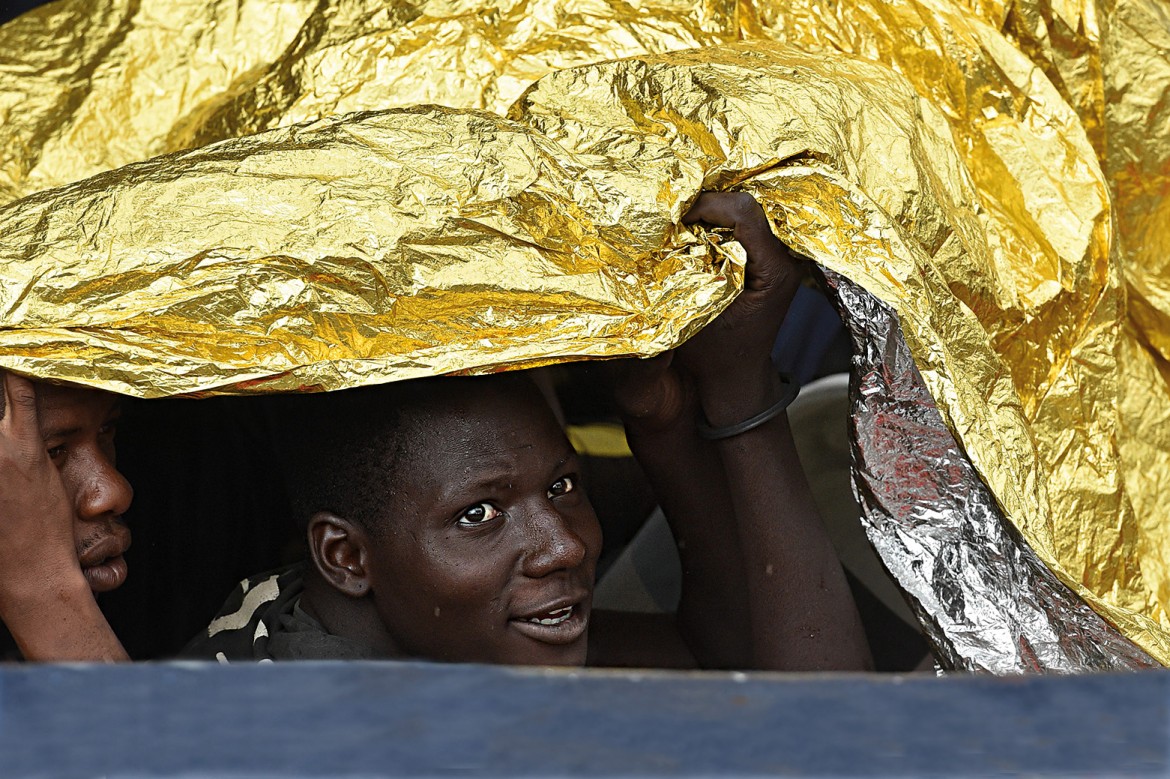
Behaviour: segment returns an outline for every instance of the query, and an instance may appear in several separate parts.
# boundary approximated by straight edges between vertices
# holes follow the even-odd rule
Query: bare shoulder
[[[693,669],[698,667],[694,656],[682,638],[673,614],[636,613],[599,610],[590,615],[588,666],[600,667]]]

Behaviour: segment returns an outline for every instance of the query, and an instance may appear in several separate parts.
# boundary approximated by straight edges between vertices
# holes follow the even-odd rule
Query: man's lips
[[[524,635],[535,640],[550,644],[570,644],[581,638],[588,626],[590,607],[590,599],[586,593],[571,597],[564,597],[540,607],[522,610],[521,615],[510,618],[509,625]]]
[[[79,558],[82,571],[91,589],[96,593],[106,592],[115,589],[124,583],[128,574],[128,568],[123,553],[130,548],[130,533],[123,525],[88,548]]]

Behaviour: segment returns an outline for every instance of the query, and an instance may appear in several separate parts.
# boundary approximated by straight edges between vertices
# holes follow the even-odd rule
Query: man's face
[[[601,529],[581,483],[578,459],[546,403],[535,389],[517,391],[515,383],[506,383],[503,390],[492,387],[427,414],[425,438],[415,444],[395,478],[400,493],[390,501],[386,532],[372,541],[370,582],[378,611],[396,654],[451,661],[519,664],[584,665],[596,561],[601,547]]]
[[[115,589],[125,581],[127,569],[123,554],[130,546],[130,532],[122,520],[122,514],[129,508],[133,494],[129,484],[116,469],[114,441],[116,420],[119,416],[117,395],[96,390],[54,386],[38,382],[36,386],[38,417],[42,436],[51,460],[59,470],[74,511],[74,535],[77,554],[84,574],[92,590],[97,593]]]

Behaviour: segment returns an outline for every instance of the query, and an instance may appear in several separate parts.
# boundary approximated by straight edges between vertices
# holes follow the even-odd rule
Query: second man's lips
[[[123,554],[130,548],[131,536],[129,529],[119,522],[106,527],[98,540],[90,545],[78,558],[84,576],[91,590],[95,593],[107,592],[122,586],[128,575],[128,567]]]
[[[121,554],[104,559],[101,563],[83,568],[82,573],[93,593],[101,593],[110,591],[119,587],[126,581],[128,574],[128,567],[124,557]]]
[[[107,559],[123,555],[131,546],[131,535],[129,530],[125,525],[117,524],[110,527],[98,540],[87,547],[79,556],[79,563],[83,569],[101,564]]]

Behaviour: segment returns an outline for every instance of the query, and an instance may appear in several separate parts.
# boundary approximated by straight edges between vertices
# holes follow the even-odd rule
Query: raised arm
[[[685,219],[731,229],[747,253],[745,290],[720,316],[675,353],[614,368],[617,403],[624,416],[630,444],[651,481],[678,542],[683,570],[683,596],[673,628],[701,666],[794,670],[864,670],[871,666],[866,640],[839,561],[823,527],[796,452],[783,405],[790,391],[771,366],[771,347],[801,279],[801,267],[772,233],[761,207],[746,193],[703,193]],[[646,623],[652,628],[636,634],[628,617],[623,631],[605,632],[630,637],[631,644],[661,648],[664,664],[675,664],[677,653],[654,620]]]
[[[26,659],[40,661],[82,661],[111,662],[129,659],[99,608],[78,562],[73,532],[74,509],[60,475],[47,454],[38,424],[34,383],[10,373],[4,373],[0,429],[0,616]]]
[[[699,437],[695,423],[700,408],[692,381],[672,364],[675,354],[670,352],[650,360],[623,360],[610,366],[616,402],[624,420],[628,443],[650,482],[668,520],[678,548],[683,577],[678,615],[663,620],[654,615],[621,616],[600,613],[594,624],[624,640],[608,645],[609,656],[597,660],[618,665],[687,666],[687,659],[704,668],[742,669],[752,666],[746,570],[740,545],[736,541],[730,494],[716,446]],[[611,629],[605,620],[620,622]]]
[[[680,349],[681,366],[693,376],[709,437],[714,437],[730,494],[738,543],[744,560],[750,618],[753,667],[787,670],[859,670],[871,667],[867,643],[840,563],[822,524],[794,445],[785,412],[756,425],[747,422],[781,403],[788,391],[773,369],[769,353],[802,276],[799,265],[772,232],[760,205],[747,193],[703,193],[684,219],[732,229],[747,254],[745,289],[721,316]]]

